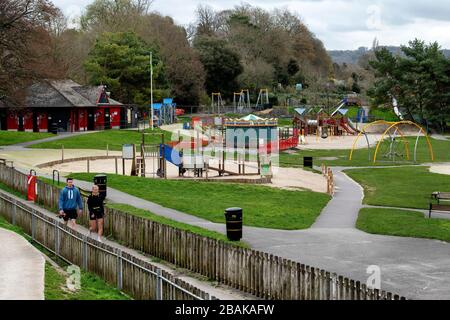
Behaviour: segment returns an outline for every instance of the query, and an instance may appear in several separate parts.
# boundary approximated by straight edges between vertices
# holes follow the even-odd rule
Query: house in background
[[[27,91],[25,106],[21,108],[13,107],[4,104],[0,106],[0,125],[2,130],[15,131],[44,132],[50,132],[56,129],[61,132],[70,132],[124,128],[128,126],[131,117],[128,108],[121,103],[112,99],[104,86],[83,86],[71,80],[46,80],[31,85]]]

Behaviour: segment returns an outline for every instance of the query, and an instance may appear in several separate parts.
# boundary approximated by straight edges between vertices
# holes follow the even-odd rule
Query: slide
[[[346,107],[347,101],[347,99],[343,99],[339,104],[336,109],[331,115],[331,117],[334,117],[345,105]]]
[[[166,160],[171,163],[178,167],[182,167],[182,157],[180,152],[168,145],[164,145],[164,148],[162,144],[160,146],[160,156],[162,156],[163,154],[163,148],[164,150],[164,156],[165,160]]]
[[[340,125],[347,133],[354,135],[360,132],[357,130],[354,124],[349,120],[347,121],[349,122],[341,122]]]

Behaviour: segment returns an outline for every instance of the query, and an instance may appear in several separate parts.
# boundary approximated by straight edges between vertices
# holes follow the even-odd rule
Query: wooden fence
[[[152,300],[206,300],[211,298],[208,294],[178,278],[174,278],[172,275],[137,257],[85,236],[67,227],[55,219],[44,214],[29,206],[23,201],[19,201],[0,191],[0,212],[9,222],[22,228],[26,234],[31,235],[32,239],[70,264],[78,265],[84,270],[96,274],[109,283],[116,285],[118,289],[137,299],[143,300],[147,299]]]
[[[113,209],[107,208],[105,223],[105,235],[112,237],[126,246],[141,251],[220,282],[227,285],[265,299],[302,300],[400,300],[405,298],[391,293],[375,289],[370,289],[364,284],[339,275],[266,253],[250,249],[237,247],[221,241],[197,235],[192,233]],[[38,201],[48,207],[56,207],[59,192],[57,188],[39,181],[38,186]],[[0,164],[0,178],[14,176],[14,173],[5,174],[1,172],[14,170]],[[84,213],[80,223],[88,224],[88,215]],[[3,180],[6,185],[15,184],[10,180]],[[19,188],[24,185],[18,184]]]
[[[335,192],[335,188],[334,175],[332,169],[322,164],[321,169],[322,167],[322,173],[325,178],[326,176],[327,182],[327,193],[332,196],[333,196]]]

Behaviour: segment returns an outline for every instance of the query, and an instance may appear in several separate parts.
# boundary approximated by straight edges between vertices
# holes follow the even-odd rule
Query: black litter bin
[[[106,198],[107,192],[107,176],[105,175],[96,175],[94,178],[94,184],[98,186],[100,195],[101,195],[105,198]]]
[[[240,241],[242,238],[242,218],[243,210],[240,208],[230,208],[225,210],[226,225],[227,231],[227,236],[230,241]]]
[[[313,157],[304,157],[303,160],[303,167],[306,168],[311,168],[312,170],[313,166]]]
[[[51,123],[50,128],[50,132],[53,134],[57,134],[58,132],[58,124],[56,123]]]

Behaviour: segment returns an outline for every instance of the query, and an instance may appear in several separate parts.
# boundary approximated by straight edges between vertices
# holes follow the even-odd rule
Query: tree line
[[[177,25],[171,18],[152,11],[153,5],[151,0],[96,0],[87,7],[80,19],[78,28],[69,28],[67,18],[48,0],[3,0],[1,4],[0,27],[2,56],[1,69],[1,94],[5,97],[31,81],[40,78],[70,78],[82,84],[105,84],[118,100],[129,104],[148,105],[150,94],[150,51],[153,55],[155,87],[155,100],[171,95],[180,103],[193,105],[206,104],[211,92],[222,92],[223,96],[229,98],[232,93],[245,88],[256,92],[260,88],[271,88],[280,85],[286,86],[327,76],[331,63],[323,45],[307,28],[299,17],[286,10],[267,11],[246,5],[229,10],[217,12],[206,6],[200,6],[196,13],[195,22],[185,27]],[[20,41],[13,43],[17,35]],[[22,74],[22,78],[12,76]]]

